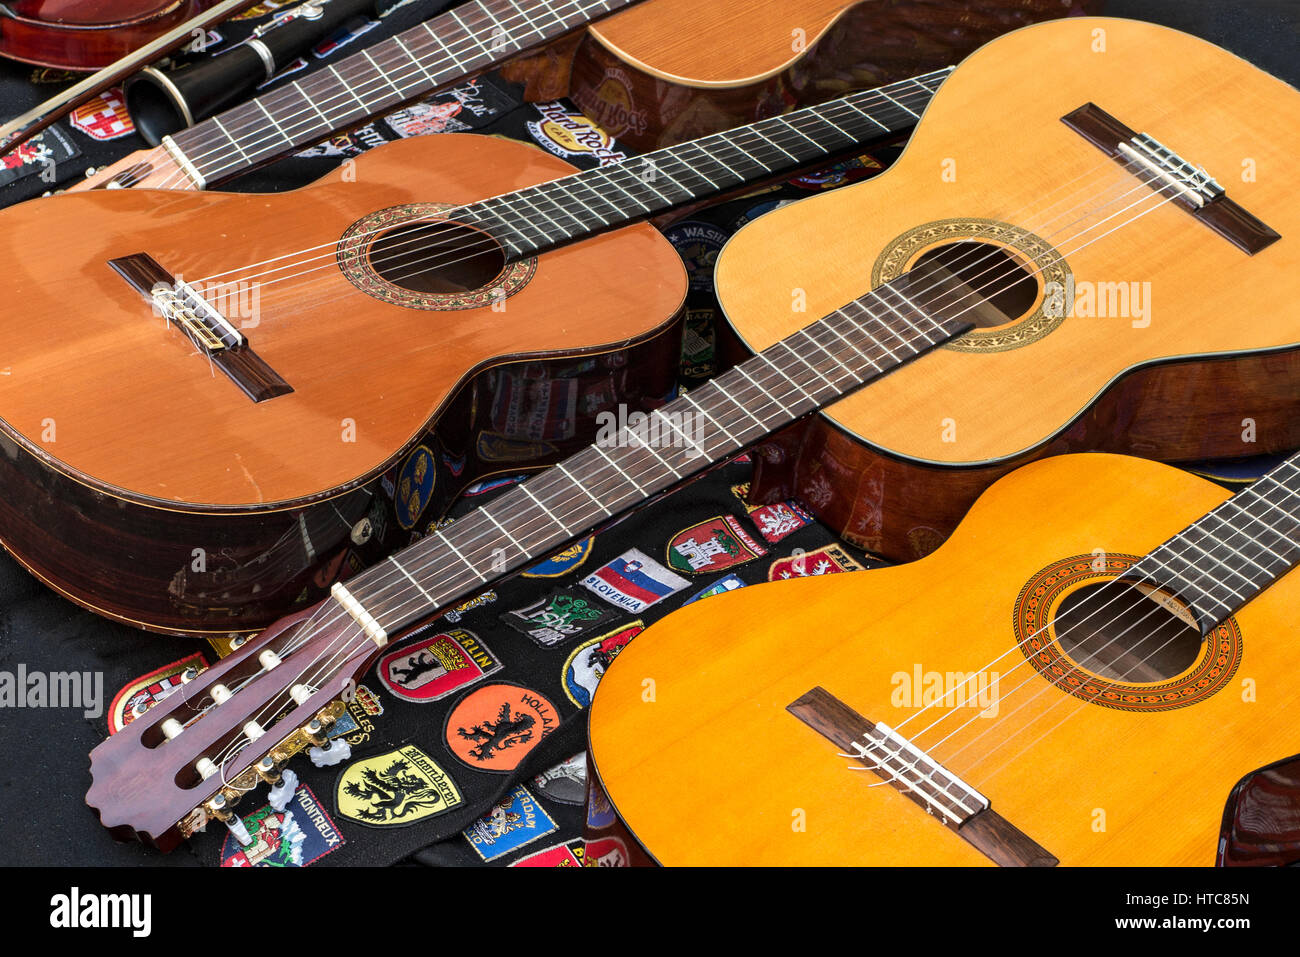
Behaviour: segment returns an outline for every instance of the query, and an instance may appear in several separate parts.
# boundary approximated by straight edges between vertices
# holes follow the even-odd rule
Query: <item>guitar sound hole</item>
[[[369,250],[369,264],[375,272],[389,283],[417,293],[460,293],[484,288],[500,277],[506,265],[503,251],[494,239],[482,231],[447,221],[434,221],[406,225],[388,231],[373,242]]]
[[[1039,283],[1029,268],[1002,247],[986,243],[966,240],[939,246],[924,253],[912,267],[913,276],[923,277],[938,267],[965,284],[977,294],[984,307],[965,310],[965,317],[981,328],[995,327],[1016,321],[1029,312],[1038,299]],[[946,305],[956,301],[950,292],[940,303]]]
[[[1063,598],[1054,620],[1055,635],[1062,650],[1075,662],[1097,675],[1115,682],[1144,683],[1167,681],[1189,670],[1200,656],[1203,642],[1199,631],[1136,588],[1118,584],[1098,583],[1083,586]]]

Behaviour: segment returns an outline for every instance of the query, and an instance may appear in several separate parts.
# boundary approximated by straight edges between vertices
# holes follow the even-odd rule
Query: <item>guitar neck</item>
[[[556,548],[731,457],[780,428],[833,401],[972,327],[962,307],[924,312],[898,283],[883,286],[790,336],[688,394],[666,404],[642,421],[599,436],[597,443],[524,482],[445,529],[433,533],[349,581],[348,590],[389,635],[427,617],[481,587],[552,552]]]
[[[1183,599],[1190,607],[1204,635],[1300,562],[1300,453],[1288,459],[1148,554],[1131,568],[1124,578],[1154,582]]]
[[[481,225],[505,245],[512,260],[520,258],[638,219],[645,218],[848,153],[867,144],[897,136],[911,129],[951,69],[848,95],[832,101],[648,153],[634,159],[582,172],[459,208],[456,219]]]
[[[543,45],[610,13],[632,5],[639,0],[470,0],[426,22],[350,56],[332,66],[196,124],[163,141],[198,188],[209,187],[392,110],[433,91],[453,85],[488,69],[523,51]]]

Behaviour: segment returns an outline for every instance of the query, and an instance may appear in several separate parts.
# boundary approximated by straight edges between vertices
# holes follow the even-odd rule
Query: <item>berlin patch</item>
[[[414,745],[405,745],[397,749],[353,763],[340,774],[336,786],[336,807],[340,815],[372,827],[396,827],[405,826],[455,808],[464,801],[453,779],[428,756]]]
[[[483,861],[491,862],[557,830],[558,825],[523,785],[516,787],[486,815],[462,833]]]
[[[581,708],[589,706],[599,681],[614,659],[630,641],[644,629],[644,624],[638,620],[628,625],[582,644],[570,655],[564,669],[563,678],[566,695]]]
[[[718,516],[680,531],[670,542],[667,548],[668,564],[672,569],[692,574],[709,574],[753,560],[766,554],[765,550],[743,530],[738,520],[732,516]]]
[[[573,589],[561,589],[525,607],[508,612],[500,616],[501,621],[544,646],[551,646],[589,631],[616,615],[613,611],[597,604],[591,599]]]
[[[469,692],[458,701],[448,716],[444,733],[447,746],[460,761],[477,770],[504,773],[515,769],[533,749],[559,726],[560,717],[554,705],[542,695],[530,689],[508,683],[493,683]]]
[[[332,821],[307,785],[299,785],[284,812],[276,812],[268,805],[242,819],[253,841],[245,848],[228,832],[222,847],[220,867],[306,867],[346,843]]]
[[[807,577],[859,570],[863,567],[842,548],[835,544],[829,544],[821,548],[775,560],[769,568],[769,580],[773,581],[800,577]]]
[[[690,581],[677,575],[636,548],[629,550],[583,579],[581,585],[607,601],[633,614],[638,614],[663,599],[687,587]]]
[[[403,700],[424,704],[435,702],[471,685],[500,670],[501,662],[475,634],[464,629],[454,629],[436,634],[382,656],[376,667],[380,681],[395,696]]]

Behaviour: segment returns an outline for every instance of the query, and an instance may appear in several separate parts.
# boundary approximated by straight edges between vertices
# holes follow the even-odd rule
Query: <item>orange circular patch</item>
[[[559,726],[561,717],[553,703],[543,695],[531,689],[508,683],[492,683],[468,692],[451,709],[444,728],[444,738],[448,748],[458,759],[471,768],[492,772],[507,772],[516,768],[531,751]]]

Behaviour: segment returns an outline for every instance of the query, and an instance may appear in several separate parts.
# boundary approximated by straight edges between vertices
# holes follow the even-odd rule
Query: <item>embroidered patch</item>
[[[856,561],[841,546],[829,544],[821,548],[793,555],[774,561],[770,567],[768,577],[772,581],[801,577],[807,577],[849,571],[861,570],[863,566]]]
[[[69,113],[68,121],[72,127],[96,140],[107,141],[127,136],[134,132],[134,126],[127,109],[120,89],[116,87],[105,91]]]
[[[0,187],[31,175],[40,175],[43,181],[53,187],[60,177],[58,165],[79,156],[81,151],[62,131],[55,127],[50,127],[0,156]]]
[[[502,622],[531,638],[542,646],[552,646],[590,631],[616,615],[614,611],[598,604],[591,598],[573,589],[560,589],[522,608],[513,610],[499,616]]]
[[[501,662],[475,634],[463,628],[436,633],[384,655],[375,667],[382,684],[399,699],[422,704],[435,702],[471,685],[500,670]]]
[[[533,778],[532,784],[541,795],[558,803],[580,806],[586,802],[586,783],[587,755],[584,751],[558,764]]]
[[[554,705],[540,693],[514,684],[493,683],[468,692],[453,707],[446,720],[444,738],[449,749],[464,764],[477,770],[505,773],[516,768],[530,752],[559,726],[560,716]]]
[[[413,745],[405,745],[397,749],[358,761],[346,767],[337,780],[335,800],[338,814],[369,826],[380,827],[405,826],[455,808],[463,802],[462,795],[452,778],[425,753]]]
[[[252,840],[248,847],[243,847],[228,831],[221,850],[221,867],[305,867],[347,843],[308,786],[300,784],[283,812],[276,812],[268,805],[242,818]]]
[[[511,863],[509,867],[583,867],[585,844],[580,838],[566,843],[557,844],[521,858]]]
[[[701,599],[746,587],[746,583],[733,573],[728,575],[693,595],[683,602],[683,607]]]
[[[349,745],[356,746],[368,741],[375,728],[373,718],[382,716],[384,709],[376,693],[364,685],[357,685],[352,702],[347,702],[347,709],[330,728],[328,736],[332,739],[339,738],[345,739]]]
[[[433,451],[426,446],[420,445],[413,450],[398,473],[394,498],[394,504],[397,520],[403,529],[409,530],[414,527],[432,496],[436,477],[436,465]]]
[[[558,826],[526,788],[521,785],[516,787],[486,815],[461,833],[484,862],[493,861],[557,830]]]
[[[582,566],[590,555],[594,541],[594,536],[590,536],[575,543],[522,573],[523,578],[553,578],[560,577]]]
[[[728,515],[716,517],[696,524],[677,533],[667,546],[667,557],[670,568],[692,574],[710,574],[766,555],[766,550],[745,532],[736,518]]]
[[[584,114],[567,108],[562,102],[553,102],[533,104],[539,115],[539,119],[525,124],[529,134],[545,149],[563,158],[586,156],[598,159],[602,166],[627,159],[627,153],[615,148],[615,140]]]
[[[625,845],[621,839],[610,837],[604,837],[585,843],[584,866],[593,867],[625,867],[630,866],[630,856]]]
[[[113,734],[144,713],[148,708],[172,694],[183,685],[182,675],[192,667],[196,672],[209,666],[202,653],[196,653],[155,670],[132,681],[119,691],[110,704],[107,715],[108,733]]]
[[[644,630],[644,624],[638,620],[628,625],[582,644],[569,657],[564,667],[563,678],[566,695],[581,708],[589,706],[599,681],[614,659],[630,641]]]
[[[497,593],[493,588],[459,605],[443,614],[443,619],[448,622],[455,623],[460,621],[465,613],[488,604],[494,603],[497,599]]]
[[[690,581],[677,575],[636,548],[629,550],[583,579],[581,585],[607,601],[633,614],[638,614],[663,599],[688,586]]]
[[[794,532],[812,523],[813,517],[791,500],[757,507],[748,510],[748,516],[767,543],[776,544]]]

